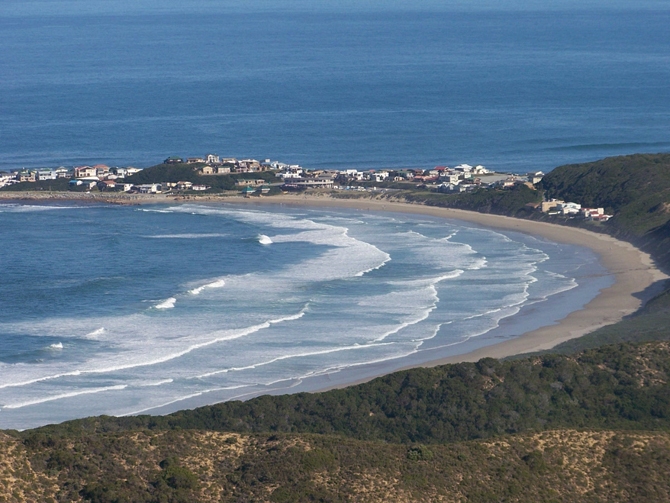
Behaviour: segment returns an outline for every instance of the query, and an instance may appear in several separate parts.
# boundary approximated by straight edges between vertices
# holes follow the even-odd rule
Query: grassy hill
[[[185,164],[160,164],[155,166],[145,169],[127,178],[126,181],[135,184],[147,184],[151,183],[188,181],[197,184],[203,184],[211,187],[210,192],[220,192],[224,190],[234,190],[238,188],[235,184],[238,179],[262,179],[269,183],[278,181],[272,172],[242,173],[237,173],[229,175],[212,175],[202,176],[197,173],[197,168],[202,167],[199,165]]]

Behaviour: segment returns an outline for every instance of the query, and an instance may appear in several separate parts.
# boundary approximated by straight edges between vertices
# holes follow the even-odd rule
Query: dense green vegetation
[[[541,184],[548,198],[555,198],[578,202],[587,207],[604,207],[607,212],[613,213],[617,216],[610,221],[610,226],[616,229],[636,236],[640,236],[666,223],[670,218],[670,154],[636,154],[636,155],[612,157],[590,163],[557,167],[544,177]]]
[[[45,191],[65,191],[69,190],[69,179],[61,178],[54,180],[45,180],[33,182],[22,182],[0,188],[0,191],[12,192]]]
[[[430,206],[448,207],[453,208],[514,216],[525,216],[532,210],[526,205],[534,203],[539,203],[542,199],[542,193],[521,184],[508,189],[479,189],[475,191],[455,194],[446,194],[419,192],[411,192],[404,194],[405,199],[411,202],[420,202]]]
[[[521,184],[508,189],[488,189],[484,188],[471,192],[452,194],[444,194],[425,189],[403,190],[385,193],[381,195],[367,192],[347,191],[334,191],[331,195],[336,198],[347,199],[362,199],[374,197],[382,197],[393,200],[398,200],[435,206],[521,217],[526,217],[532,215],[535,206],[542,201],[542,192],[532,189],[525,185]]]
[[[29,434],[65,434],[82,431],[91,432],[149,429],[153,430],[194,429],[248,433],[269,432],[336,434],[364,440],[379,440],[401,443],[419,442],[429,444],[488,438],[496,435],[561,428],[670,429],[670,386],[666,383],[670,372],[670,343],[656,343],[642,346],[622,344],[589,350],[575,356],[545,355],[514,361],[482,360],[478,362],[408,370],[381,377],[364,384],[317,394],[304,393],[278,396],[262,396],[245,402],[233,401],[158,417],[146,416],[118,418],[102,417],[79,420],[39,429]]]
[[[160,164],[143,170],[125,179],[128,183],[139,184],[147,184],[151,183],[188,181],[197,184],[203,184],[211,187],[210,192],[220,192],[224,190],[236,190],[240,188],[235,185],[237,180],[243,180],[247,179],[251,180],[262,179],[269,183],[274,183],[279,181],[272,172],[236,173],[229,175],[212,175],[202,176],[197,173],[197,169],[201,165],[183,164]]]

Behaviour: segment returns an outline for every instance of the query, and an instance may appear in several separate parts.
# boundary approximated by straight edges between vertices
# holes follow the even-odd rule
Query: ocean
[[[222,156],[268,158],[312,168],[431,168],[437,165],[480,164],[499,171],[524,172],[630,153],[670,150],[670,5],[665,1],[491,1],[360,2],[255,0],[195,1],[2,0],[0,12],[0,171],[24,167],[94,164],[151,166],[172,155],[193,156],[214,152]]]
[[[501,341],[555,321],[580,308],[613,281],[591,250],[431,217],[367,211],[194,204],[129,207],[89,205],[35,205],[4,202],[0,206],[4,257],[0,288],[0,428],[23,428],[98,414],[164,413],[225,400],[249,398],[261,394],[311,390],[353,381]]]

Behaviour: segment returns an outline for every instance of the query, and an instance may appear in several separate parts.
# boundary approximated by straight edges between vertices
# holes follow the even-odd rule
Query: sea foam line
[[[225,286],[225,281],[222,279],[220,279],[215,281],[190,290],[189,289],[189,293],[195,295],[199,295],[203,290],[208,289],[221,288]]]
[[[366,344],[364,345],[358,344],[318,351],[285,355],[280,356],[266,361],[257,363],[242,367],[231,367],[231,368],[214,371],[193,377],[193,379],[200,379],[230,372],[249,370],[268,365],[283,360],[302,357],[315,356],[334,353],[342,351],[348,351],[353,350],[374,348],[391,345],[395,343],[382,343],[380,344]]]
[[[154,309],[161,309],[161,310],[174,308],[176,302],[176,298],[175,297],[171,297],[156,305]]]
[[[33,379],[14,383],[8,383],[0,385],[0,389],[25,386],[39,382],[56,379],[63,377],[79,376],[83,374],[97,374],[113,372],[154,365],[163,363],[181,357],[194,351],[220,342],[238,339],[267,328],[273,325],[302,318],[307,313],[309,306],[308,302],[303,309],[296,314],[274,319],[236,331],[224,336],[218,337],[199,343],[191,345],[183,350],[160,357],[154,359],[149,361],[127,363],[105,368],[87,369],[82,369]]]
[[[245,384],[243,385],[239,385],[228,387],[209,389],[204,390],[180,397],[170,401],[157,405],[151,406],[143,409],[116,415],[119,417],[125,417],[145,413],[151,410],[164,407],[176,403],[203,395],[209,393],[219,391],[223,391],[237,389],[252,386],[254,385]]]
[[[211,238],[228,237],[228,234],[218,233],[201,233],[203,234],[191,233],[192,234],[186,233],[188,234],[175,234],[153,235],[145,235],[141,237],[152,239],[202,239]]]
[[[111,386],[99,388],[95,388],[74,392],[66,393],[58,395],[54,395],[43,398],[12,404],[3,405],[2,409],[17,409],[32,405],[40,404],[51,401],[74,397],[79,395],[94,394],[107,391],[121,390],[127,388],[127,385],[114,385],[116,386]]]

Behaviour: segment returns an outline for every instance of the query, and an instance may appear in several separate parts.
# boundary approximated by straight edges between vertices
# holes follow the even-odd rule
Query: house
[[[69,188],[77,187],[81,187],[89,190],[96,187],[100,180],[94,179],[73,179],[69,181]]]
[[[477,175],[481,175],[490,173],[491,171],[487,169],[483,166],[481,165],[477,165],[472,169],[472,173]]]
[[[214,173],[214,169],[212,166],[208,165],[204,166],[199,170],[199,171],[201,175],[213,175]]]
[[[56,177],[57,179],[64,178],[70,178],[70,171],[66,168],[62,166],[55,170]]]
[[[17,182],[35,182],[36,180],[36,172],[31,170],[22,170],[16,173],[16,178],[15,178]]]
[[[541,170],[536,172],[531,172],[527,173],[527,177],[529,182],[534,185],[540,182],[544,176],[544,174]]]
[[[193,157],[191,158],[187,158],[187,164],[193,164],[206,163],[205,159],[201,157]]]
[[[97,177],[97,170],[95,167],[85,166],[74,167],[74,178],[88,178]]]
[[[126,168],[125,169],[125,176],[130,176],[135,174],[141,171],[143,169],[139,168],[132,167],[128,167]]]
[[[196,191],[204,191],[209,189],[211,187],[201,184],[193,184],[191,188],[191,190]]]
[[[216,166],[216,174],[227,174],[231,173],[231,167],[227,165]]]
[[[248,197],[255,192],[255,189],[249,186],[245,186],[241,191],[241,194],[245,196],[246,197]]]
[[[178,181],[174,186],[176,190],[184,191],[185,190],[189,190],[193,187],[193,183],[189,181]]]
[[[154,194],[162,192],[162,188],[161,184],[153,183],[155,184],[145,184],[134,186],[136,190],[140,193],[145,194]]]
[[[168,158],[164,160],[164,164],[179,164],[183,163],[183,159],[179,157],[173,156],[172,157],[168,157]]]
[[[459,193],[464,192],[468,189],[465,185],[457,184],[443,183],[437,186],[437,191],[441,193]]]
[[[547,213],[551,211],[552,209],[556,209],[557,206],[564,203],[564,201],[555,199],[551,199],[550,201],[543,201],[541,204],[541,210],[543,213]]]
[[[56,173],[50,169],[38,169],[35,174],[35,177],[36,181],[39,180],[52,180],[56,179]]]
[[[559,212],[564,215],[574,215],[579,214],[581,209],[581,205],[577,203],[569,202],[565,202],[557,205],[556,207]]]
[[[389,176],[389,172],[385,171],[379,171],[379,172],[370,170],[366,175],[367,179],[371,181],[379,183],[385,181]]]
[[[220,158],[218,155],[214,154],[207,154],[206,158],[205,159],[208,165],[209,164],[220,164]]]
[[[115,181],[109,180],[103,180],[105,181],[100,181],[96,184],[98,189],[101,191],[112,191],[117,189],[117,185]]]
[[[92,167],[96,170],[96,171],[94,176],[98,176],[101,179],[105,178],[110,172],[110,167],[103,164],[99,164]]]
[[[459,183],[460,179],[460,175],[456,173],[452,173],[445,171],[439,174],[441,175],[439,176],[440,180],[445,182],[446,183],[455,185]]]

